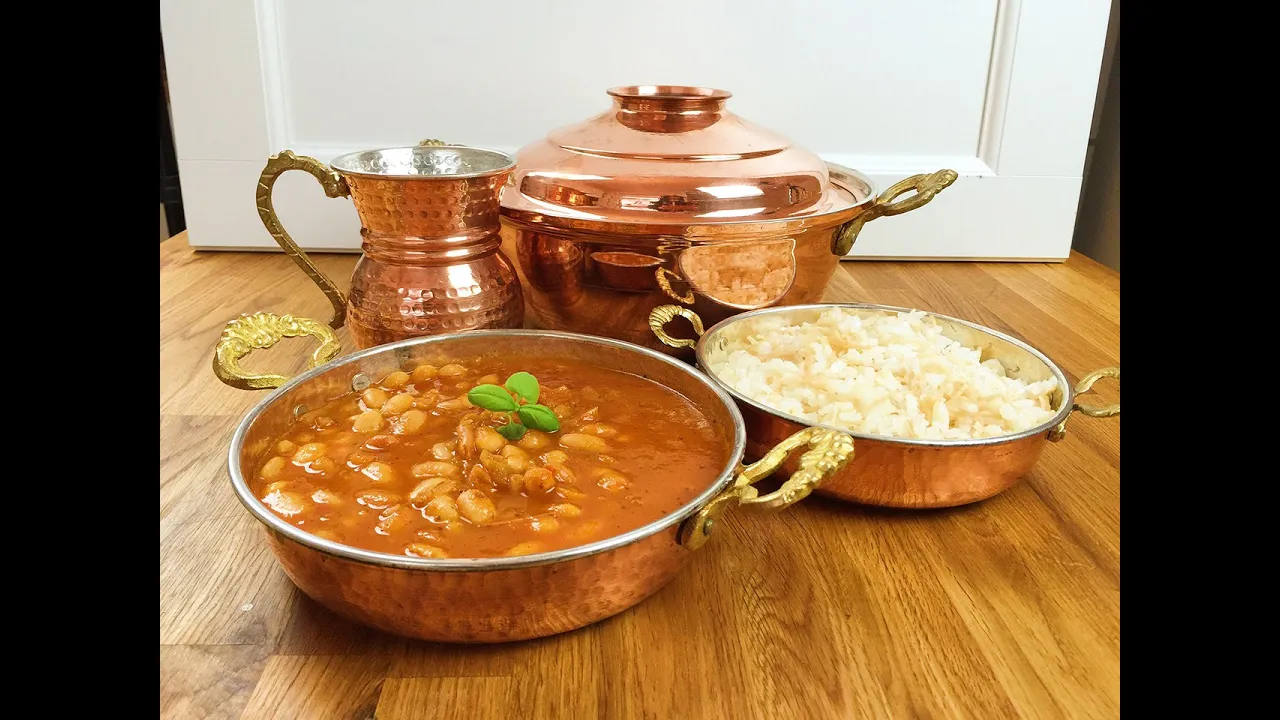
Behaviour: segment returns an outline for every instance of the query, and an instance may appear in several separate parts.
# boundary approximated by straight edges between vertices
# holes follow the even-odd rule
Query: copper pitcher
[[[513,158],[501,152],[425,141],[418,146],[368,150],[342,155],[328,164],[286,150],[270,158],[257,184],[257,208],[264,225],[280,246],[323,291],[334,308],[329,325],[336,329],[347,323],[358,348],[363,349],[407,338],[485,328],[521,328],[525,310],[520,284],[511,263],[500,250],[499,193],[515,163]],[[277,178],[288,170],[305,170],[319,181],[328,197],[351,197],[360,219],[363,255],[356,265],[346,297],[286,233],[272,205],[272,189]]]

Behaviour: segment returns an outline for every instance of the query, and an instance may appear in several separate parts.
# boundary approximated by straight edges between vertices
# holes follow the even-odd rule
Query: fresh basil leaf
[[[543,405],[531,404],[519,407],[517,413],[525,426],[547,432],[557,432],[560,428],[560,424],[553,411]]]
[[[526,434],[527,428],[522,424],[511,423],[497,428],[497,432],[510,441],[518,441]]]
[[[474,405],[490,411],[503,412],[517,410],[517,404],[506,390],[496,385],[487,384],[474,387],[467,395],[469,401]]]
[[[515,393],[528,403],[536,403],[538,399],[540,390],[539,384],[535,376],[527,372],[521,371],[510,376],[505,383],[505,387]]]

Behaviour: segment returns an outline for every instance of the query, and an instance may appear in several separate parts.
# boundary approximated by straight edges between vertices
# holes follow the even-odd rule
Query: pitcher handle
[[[333,315],[327,324],[334,329],[340,328],[345,322],[346,298],[336,285],[297,245],[282,225],[273,207],[272,194],[276,179],[286,171],[301,170],[309,173],[320,182],[326,195],[331,198],[349,197],[350,191],[344,178],[325,164],[309,156],[297,156],[292,151],[286,150],[269,158],[257,185],[256,204],[261,219],[267,230],[288,256],[318,285],[333,306]]]
[[[935,195],[954,183],[958,176],[955,170],[945,169],[929,174],[920,174],[909,177],[891,186],[882,193],[862,213],[838,229],[833,240],[832,252],[838,256],[844,256],[850,251],[863,227],[866,223],[883,216],[893,216],[914,210],[930,202]],[[897,202],[893,202],[898,196],[912,190],[916,191],[913,195]]]

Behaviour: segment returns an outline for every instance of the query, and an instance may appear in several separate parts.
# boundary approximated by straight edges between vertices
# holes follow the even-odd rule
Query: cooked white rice
[[[806,420],[863,434],[920,439],[962,439],[1000,436],[1035,427],[1055,416],[1050,398],[1058,383],[1054,378],[1032,383],[1007,376],[999,360],[982,361],[981,353],[945,337],[935,319],[920,312],[885,313],[836,307],[822,311],[814,322],[795,323],[777,315],[766,315],[724,328],[730,333],[722,350],[707,360],[710,371],[738,392],[766,406]]]

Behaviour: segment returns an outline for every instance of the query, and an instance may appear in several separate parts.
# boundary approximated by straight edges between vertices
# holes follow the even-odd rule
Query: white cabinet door
[[[1111,0],[791,0],[647,0],[641,3],[570,0],[457,2],[313,0],[162,0],[161,16],[186,217],[192,246],[210,249],[276,249],[254,210],[253,190],[267,156],[284,148],[325,160],[351,150],[411,144],[426,138],[512,151],[554,129],[607,109],[606,87],[635,84],[701,85],[730,90],[733,111],[829,159],[869,174],[881,189],[911,174],[952,167],[961,178],[922,210],[868,224],[851,255],[855,257],[916,258],[1064,259],[1069,253]],[[349,201],[327,199],[310,175],[289,172],[276,185],[276,208],[297,242],[306,249],[355,250],[359,247],[358,222]]]

